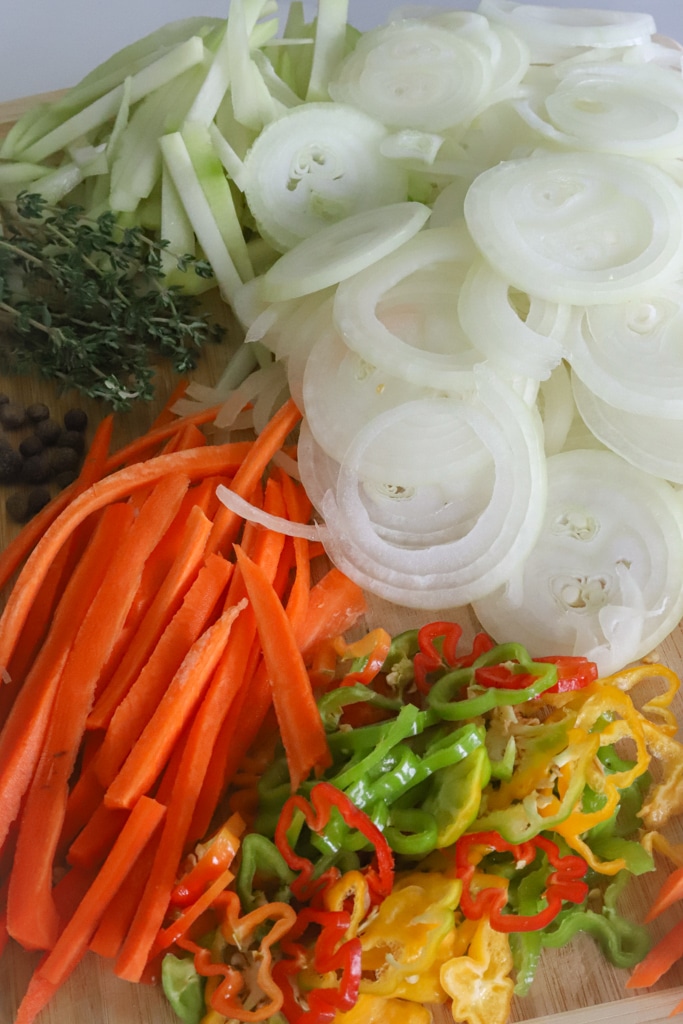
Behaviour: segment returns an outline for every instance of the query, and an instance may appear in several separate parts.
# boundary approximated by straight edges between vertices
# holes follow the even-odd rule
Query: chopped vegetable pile
[[[336,568],[313,568],[322,546],[308,535],[311,506],[302,486],[284,470],[297,460],[288,439],[301,415],[289,398],[253,440],[206,444],[219,407],[180,419],[171,415],[182,386],[146,435],[110,455],[112,416],[99,425],[78,479],[40,512],[0,555],[0,582],[12,584],[0,622],[0,661],[5,679],[0,695],[0,937],[42,952],[14,1021],[31,1024],[89,950],[112,961],[115,974],[131,982],[160,980],[176,1013],[189,1024],[283,1019],[290,1024],[384,1020],[428,1022],[428,1004],[451,1006],[454,1020],[477,1024],[506,1024],[513,996],[528,993],[545,949],[566,945],[578,932],[589,934],[614,966],[635,969],[630,984],[649,986],[679,957],[677,930],[654,945],[646,923],[622,916],[618,896],[662,856],[676,867],[651,910],[654,917],[676,901],[683,851],[668,838],[667,825],[683,811],[683,750],[672,705],[680,680],[662,664],[636,666],[604,679],[584,656],[531,657],[521,644],[498,645],[482,631],[463,652],[461,626],[439,620],[392,637],[381,627],[348,641],[343,635],[366,611],[363,592]],[[241,518],[228,494],[262,509],[264,526]]]
[[[402,606],[433,610],[472,604],[487,630],[499,641],[520,640],[530,651],[585,655],[606,675],[650,653],[683,615],[682,427],[680,335],[683,273],[683,82],[680,46],[659,36],[650,15],[481,0],[476,10],[400,10],[383,25],[362,34],[349,25],[347,0],[320,0],[313,22],[296,1],[282,20],[276,2],[232,0],[227,19],[193,18],[172,24],[114,55],[58,101],[26,113],[0,147],[0,200],[31,192],[52,204],[77,203],[90,218],[112,218],[120,230],[149,232],[164,243],[158,263],[170,287],[185,283],[179,267],[195,259],[213,275],[193,288],[215,284],[246,332],[246,339],[212,394],[190,392],[196,402],[223,400],[248,375],[248,399],[286,387],[303,413],[299,472],[324,527],[318,535],[335,564],[364,588]],[[100,391],[127,392],[106,370]]]

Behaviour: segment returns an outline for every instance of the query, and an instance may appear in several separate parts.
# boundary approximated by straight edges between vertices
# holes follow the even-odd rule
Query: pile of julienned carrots
[[[343,633],[365,610],[362,591],[334,568],[313,584],[310,563],[319,552],[313,542],[245,522],[218,501],[215,488],[221,483],[278,517],[307,523],[311,509],[302,487],[271,463],[299,421],[298,408],[289,400],[255,440],[211,446],[200,428],[217,410],[178,420],[165,412],[146,435],[111,456],[111,417],[99,426],[79,479],[32,520],[0,557],[0,585],[6,586],[19,568],[0,621],[0,893],[0,950],[10,936],[28,950],[45,950],[19,1010],[17,1022],[30,1023],[89,948],[113,960],[117,975],[136,982],[149,975],[152,952],[182,860],[207,833],[226,787],[269,713],[275,713],[295,786],[329,755],[305,662],[319,640]]]

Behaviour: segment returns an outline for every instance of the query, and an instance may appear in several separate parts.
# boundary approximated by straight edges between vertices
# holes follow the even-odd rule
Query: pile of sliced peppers
[[[188,863],[186,876],[180,878],[159,943],[164,989],[178,1016],[189,1024],[266,1020],[283,1024],[429,1024],[429,1004],[449,1005],[455,1022],[505,1024],[513,997],[528,994],[545,948],[564,946],[580,931],[592,937],[611,964],[631,969],[651,948],[648,928],[619,914],[618,898],[633,877],[652,870],[662,826],[683,811],[683,747],[675,738],[677,723],[670,707],[679,679],[662,665],[641,666],[598,681],[595,665],[583,658],[531,658],[520,644],[497,645],[479,633],[466,653],[461,652],[462,629],[452,622],[434,622],[391,639],[379,629],[352,645],[337,638],[311,668],[331,755],[331,767],[292,793],[285,754],[272,734],[260,737],[260,750],[233,783],[233,817]],[[216,895],[217,880],[230,866],[228,886]],[[641,700],[634,699],[647,679],[651,688]],[[193,923],[174,930],[174,918]],[[233,823],[247,817],[244,833]],[[664,685],[651,696],[653,679]]]

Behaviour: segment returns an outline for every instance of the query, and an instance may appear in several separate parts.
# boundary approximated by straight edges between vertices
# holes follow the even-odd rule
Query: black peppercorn
[[[0,405],[0,422],[5,429],[12,430],[19,430],[26,422],[26,410],[24,406],[17,402],[9,401]]]
[[[48,418],[36,424],[35,429],[35,433],[40,439],[45,446],[55,444],[62,433],[62,429],[59,423],[52,419]]]
[[[26,412],[28,419],[35,423],[48,419],[50,415],[50,411],[47,405],[43,403],[32,403],[27,407]]]
[[[23,464],[22,455],[8,444],[4,443],[0,445],[0,483],[9,483],[18,479],[21,475]]]
[[[71,448],[80,453],[84,452],[85,445],[85,441],[83,433],[75,430],[63,430],[60,434],[56,442],[57,446],[62,447]]]
[[[77,431],[81,433],[86,430],[88,423],[88,417],[85,411],[78,408],[72,408],[67,411],[64,416],[64,425],[67,431]]]
[[[41,486],[30,489],[26,497],[28,514],[29,518],[38,513],[51,499],[50,491],[45,487]]]
[[[19,443],[19,451],[24,458],[28,458],[40,454],[43,450],[44,447],[42,442],[36,434],[30,434]]]
[[[52,472],[46,453],[42,452],[24,460],[21,475],[23,480],[29,483],[43,483],[50,479]]]
[[[75,470],[78,466],[80,461],[79,454],[72,447],[54,447],[46,448],[45,457],[52,473],[57,474],[62,472]]]

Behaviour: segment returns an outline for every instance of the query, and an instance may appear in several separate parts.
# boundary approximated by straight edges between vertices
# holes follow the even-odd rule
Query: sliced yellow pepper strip
[[[676,673],[665,665],[658,663],[630,667],[604,679],[603,682],[613,685],[626,692],[630,692],[635,686],[642,682],[651,682],[657,677],[663,678],[668,685],[664,693],[649,698],[642,706],[642,713],[656,716],[661,720],[658,724],[660,729],[670,735],[676,735],[678,725],[675,714],[671,711],[670,706],[681,685],[680,680]]]
[[[413,872],[398,878],[391,893],[380,905],[377,912],[360,934],[362,949],[364,978],[361,982],[361,993],[394,997],[400,988],[402,996],[413,998],[417,990],[414,979],[426,974],[437,959],[444,939],[454,929],[455,913],[461,891],[460,880],[437,873]],[[435,982],[429,981],[429,985],[432,989]]]

